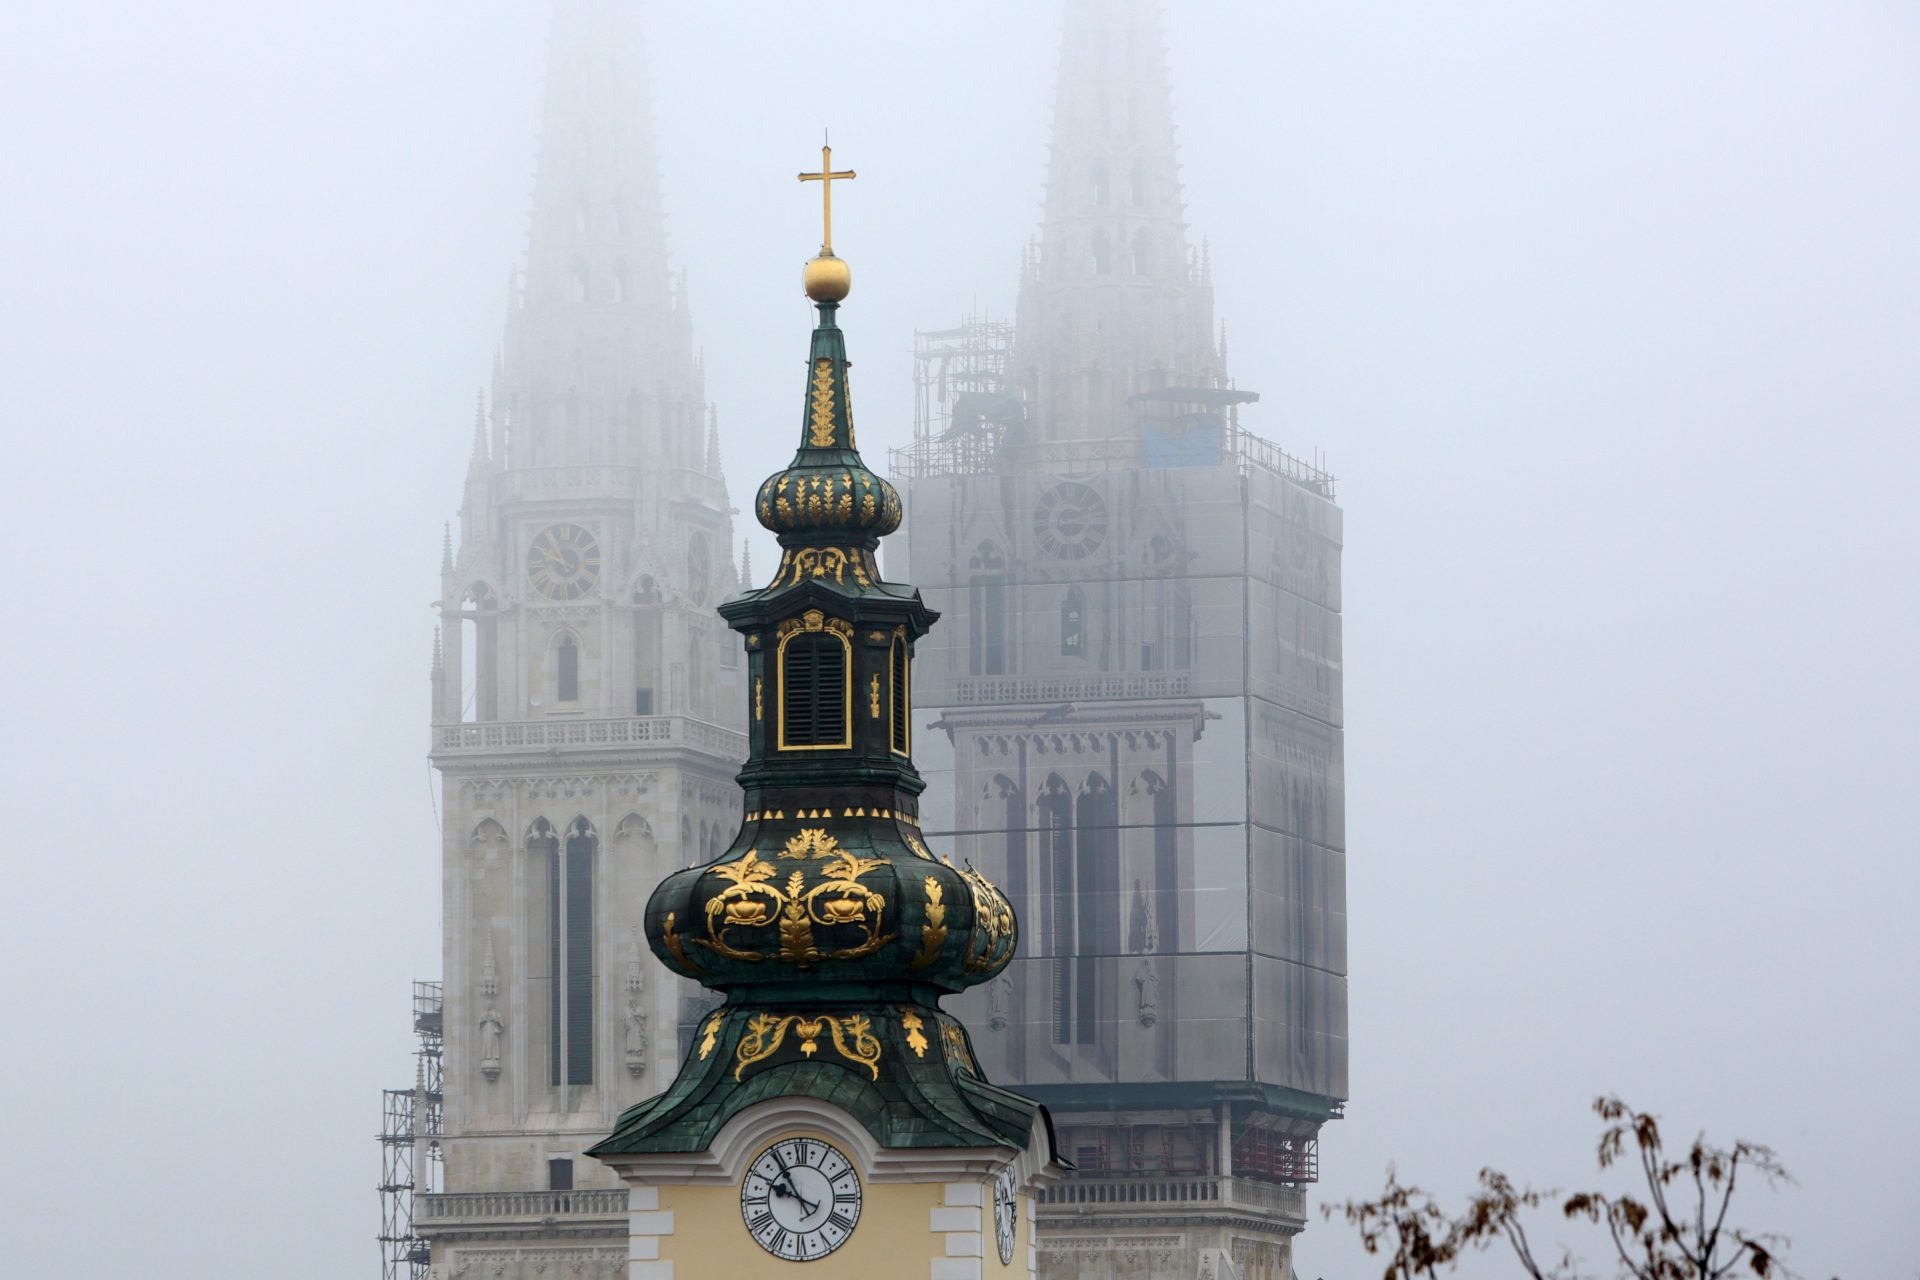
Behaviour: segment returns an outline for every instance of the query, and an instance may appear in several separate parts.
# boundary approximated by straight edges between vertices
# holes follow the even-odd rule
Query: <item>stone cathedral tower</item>
[[[624,1108],[672,1079],[683,1016],[697,1021],[706,1004],[652,963],[637,932],[650,889],[672,869],[715,856],[739,826],[739,791],[732,777],[746,753],[744,663],[713,607],[735,593],[729,504],[681,279],[670,270],[636,6],[624,0],[557,0],[525,265],[511,280],[505,336],[474,439],[456,541],[450,536],[442,567],[443,656],[435,667],[432,759],[442,778],[445,1027],[444,1188],[415,1203],[414,1228],[430,1245],[435,1276],[613,1276],[624,1271],[625,1190],[608,1169],[580,1157]]]
[[[1024,925],[1022,952],[1002,978],[955,1001],[988,1072],[1050,1107],[1074,1172],[1039,1203],[1040,1276],[1055,1280],[1287,1279],[1323,1122],[1339,1114],[1347,1086],[1339,511],[1331,477],[1240,427],[1241,410],[1259,399],[1227,376],[1224,338],[1216,338],[1210,262],[1187,238],[1159,10],[1152,0],[1068,0],[1041,232],[1024,260],[1012,330],[979,322],[920,337],[921,413],[914,445],[893,460],[906,485],[908,573],[948,623],[923,645],[919,695],[925,828],[1005,888]]]

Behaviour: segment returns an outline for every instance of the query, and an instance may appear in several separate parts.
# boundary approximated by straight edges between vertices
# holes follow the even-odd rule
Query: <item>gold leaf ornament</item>
[[[942,901],[943,888],[936,877],[927,876],[923,885],[927,901],[926,922],[922,929],[919,950],[909,966],[914,970],[923,969],[932,964],[945,940],[948,931],[945,925],[946,907]]]
[[[810,445],[826,449],[834,444],[832,419],[833,399],[832,367],[830,359],[822,358],[816,361],[811,393]]]
[[[901,1020],[908,1044],[917,1057],[924,1058],[931,1043],[924,1034],[924,1023],[919,1014],[911,1010],[903,1010]]]

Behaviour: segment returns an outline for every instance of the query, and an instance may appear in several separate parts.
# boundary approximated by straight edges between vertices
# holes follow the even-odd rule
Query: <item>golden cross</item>
[[[831,145],[822,145],[822,171],[817,173],[802,173],[798,175],[800,181],[821,181],[823,189],[823,231],[822,256],[831,256],[831,183],[836,180],[853,180],[857,175],[853,170],[835,172],[831,165]]]

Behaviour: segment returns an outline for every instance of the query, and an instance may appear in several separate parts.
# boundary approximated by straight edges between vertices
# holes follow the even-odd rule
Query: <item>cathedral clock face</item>
[[[1016,1237],[1017,1217],[1017,1203],[1014,1171],[1010,1168],[1003,1171],[996,1180],[994,1191],[994,1223],[999,1256],[1003,1265],[1011,1265]]]
[[[1106,502],[1094,488],[1082,483],[1070,481],[1061,483],[1041,496],[1034,509],[1034,530],[1039,547],[1050,557],[1065,560],[1078,560],[1094,553],[1105,542],[1109,520]]]
[[[530,583],[535,590],[548,599],[566,601],[578,599],[592,590],[600,574],[601,552],[594,535],[575,524],[560,524],[545,529],[534,538],[529,551],[527,566]]]
[[[830,1255],[850,1238],[860,1216],[863,1192],[853,1161],[831,1145],[817,1139],[793,1138],[774,1144],[752,1162],[741,1186],[741,1209],[746,1228],[763,1249],[780,1259],[805,1263]]]

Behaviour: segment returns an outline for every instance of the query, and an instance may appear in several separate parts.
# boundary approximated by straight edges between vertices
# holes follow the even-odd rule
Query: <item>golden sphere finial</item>
[[[851,282],[850,268],[845,261],[829,252],[825,252],[806,263],[803,271],[803,286],[807,297],[817,303],[837,303],[845,299],[850,292]]]

